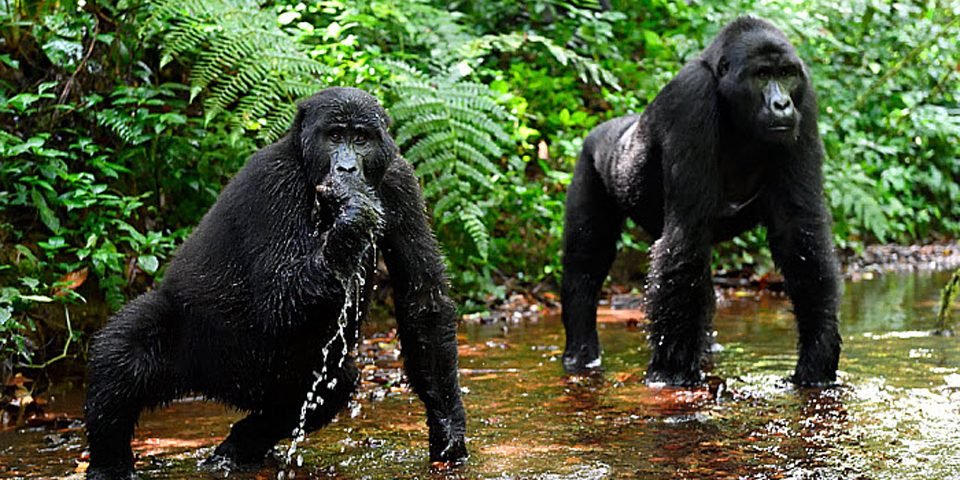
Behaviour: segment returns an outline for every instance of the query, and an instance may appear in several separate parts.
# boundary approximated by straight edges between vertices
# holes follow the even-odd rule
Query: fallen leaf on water
[[[80,461],[74,470],[75,474],[76,473],[82,474],[86,472],[89,466],[89,462],[85,461]]]

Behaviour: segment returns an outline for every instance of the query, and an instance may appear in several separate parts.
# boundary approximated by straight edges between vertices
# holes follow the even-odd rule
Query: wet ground
[[[606,373],[594,378],[564,376],[559,361],[562,331],[558,316],[546,314],[535,320],[463,323],[460,330],[462,383],[468,415],[470,462],[458,471],[430,471],[422,404],[399,382],[390,335],[365,341],[369,365],[358,401],[331,426],[310,436],[302,447],[304,461],[295,478],[320,477],[347,478],[521,478],[566,479],[619,478],[866,479],[960,479],[960,338],[931,336],[940,286],[950,277],[946,272],[889,274],[846,285],[842,314],[844,350],[841,362],[842,387],[824,390],[797,390],[782,382],[795,363],[793,320],[785,297],[748,291],[726,291],[719,305],[715,326],[724,349],[717,354],[709,387],[695,390],[649,388],[641,382],[647,358],[642,315],[636,310],[604,310],[600,327]],[[196,473],[196,461],[208,453],[241,415],[217,405],[193,399],[144,415],[134,443],[141,479],[223,478],[219,475]],[[0,477],[75,478],[83,447],[79,424],[0,432]],[[64,382],[47,409],[77,415],[81,394]],[[276,478],[276,463],[258,472],[235,474],[230,478]]]

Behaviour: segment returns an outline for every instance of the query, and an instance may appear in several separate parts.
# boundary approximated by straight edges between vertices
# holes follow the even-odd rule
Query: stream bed
[[[573,479],[618,478],[753,479],[960,479],[960,338],[931,336],[940,290],[950,273],[894,273],[845,285],[840,327],[844,339],[839,388],[798,390],[783,381],[795,364],[795,327],[787,298],[767,292],[726,290],[720,299],[714,324],[722,351],[717,353],[707,386],[697,389],[648,388],[642,381],[648,354],[641,312],[603,308],[598,327],[604,351],[602,376],[564,376],[560,361],[564,333],[556,311],[520,321],[465,322],[459,327],[461,381],[468,418],[469,464],[453,470],[433,470],[427,459],[427,432],[422,404],[400,379],[399,361],[391,351],[390,322],[372,322],[364,328],[366,335],[362,348],[380,353],[365,357],[364,380],[353,404],[330,426],[312,434],[298,447],[305,459],[295,478],[506,478]],[[134,440],[138,471],[142,479],[223,478],[223,473],[198,472],[196,466],[228,432],[241,413],[198,399],[187,399],[143,415]],[[66,421],[59,425],[0,432],[0,478],[82,478],[84,439],[80,423]],[[49,394],[48,411],[79,417],[82,401],[81,381],[64,379]],[[275,479],[280,464],[274,460],[257,472],[232,472],[230,479]]]

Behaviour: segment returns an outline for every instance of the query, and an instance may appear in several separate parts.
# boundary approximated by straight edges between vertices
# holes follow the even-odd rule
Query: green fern
[[[890,223],[883,208],[876,198],[876,183],[865,173],[860,165],[848,164],[836,164],[832,162],[827,162],[824,167],[825,171],[825,189],[830,205],[838,219],[844,224],[849,223],[863,229],[863,233],[870,233],[881,242],[885,242],[890,235]]]
[[[141,127],[142,124],[136,122],[130,115],[115,109],[104,109],[96,112],[95,117],[97,122],[101,127],[105,127],[111,131],[124,142],[131,145],[137,145],[146,141],[149,137],[144,134]]]
[[[490,159],[499,159],[504,154],[501,145],[512,144],[512,140],[500,125],[509,120],[510,116],[495,100],[496,94],[484,85],[465,81],[456,75],[428,77],[413,67],[400,62],[390,62],[385,65],[393,74],[389,85],[397,101],[388,109],[397,123],[396,140],[425,183],[424,193],[434,206],[434,216],[441,225],[458,224],[473,243],[481,259],[487,259],[491,241],[489,231],[484,221],[486,213],[482,206],[502,174],[501,168]]]
[[[258,3],[239,0],[155,0],[146,28],[157,32],[162,36],[164,44],[161,67],[176,58],[187,57],[191,66],[191,101],[203,91],[207,121],[229,108],[235,110],[236,120],[246,128],[259,130],[258,137],[266,142],[276,139],[287,129],[295,113],[295,100],[317,91],[316,79],[328,72],[328,67],[310,57],[307,47],[279,28],[275,14],[268,10],[260,10]]]

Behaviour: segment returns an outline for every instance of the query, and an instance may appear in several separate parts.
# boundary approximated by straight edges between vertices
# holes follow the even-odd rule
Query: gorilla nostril
[[[781,111],[786,110],[790,108],[792,104],[791,100],[788,98],[785,99],[780,101],[775,101],[773,102],[774,106],[775,109]]]
[[[335,168],[338,172],[347,173],[353,173],[357,171],[357,167],[354,165],[348,165],[350,166],[343,165],[339,165]]]

